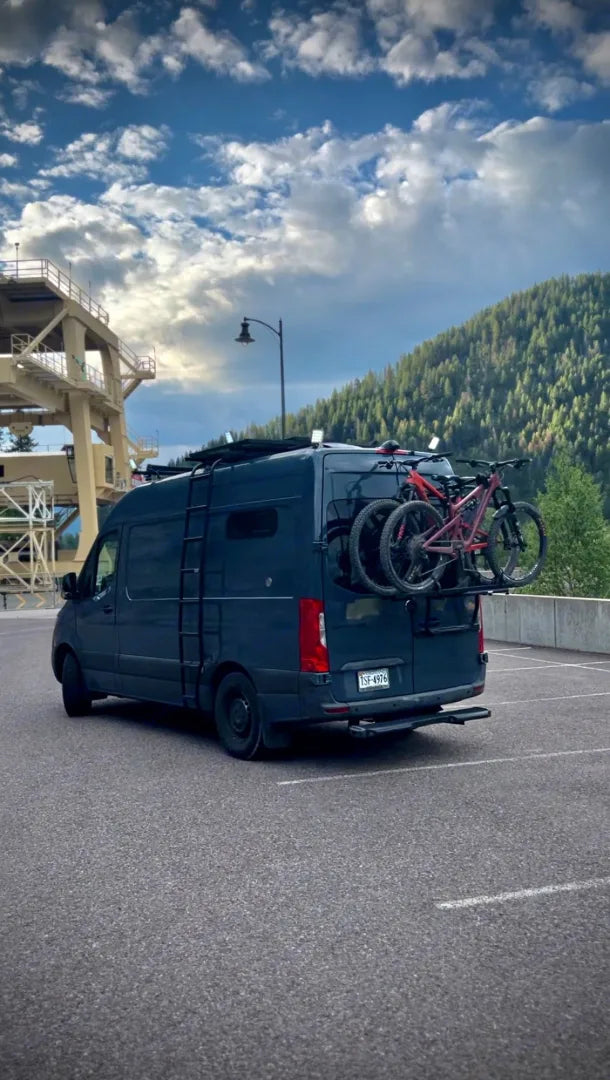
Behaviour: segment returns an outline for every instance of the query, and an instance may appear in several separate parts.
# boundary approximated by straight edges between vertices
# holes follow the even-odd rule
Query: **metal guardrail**
[[[109,313],[98,303],[68,275],[49,259],[19,259],[17,260],[0,260],[0,283],[3,278],[15,281],[46,281],[70,299],[74,299],[87,311],[105,325],[109,325]],[[123,358],[128,369],[122,375],[124,384],[132,378],[156,378],[156,361],[154,357],[146,355],[139,355],[120,338],[118,344],[119,357]],[[88,381],[105,390],[106,388],[103,376],[98,370],[87,365],[89,376]],[[45,366],[53,367],[50,363]]]
[[[35,339],[29,334],[12,334],[11,339],[11,345],[12,353],[18,363],[30,360],[62,378],[69,378],[65,354],[56,352],[45,347],[43,342],[30,351],[31,342]],[[78,363],[84,381],[107,393],[106,381],[103,372],[88,363]]]
[[[18,281],[33,281],[40,280],[47,281],[70,299],[76,300],[83,308],[100,321],[107,325],[109,321],[109,315],[88,293],[73,281],[71,275],[67,274],[49,259],[35,259],[23,260],[0,260],[0,275]]]

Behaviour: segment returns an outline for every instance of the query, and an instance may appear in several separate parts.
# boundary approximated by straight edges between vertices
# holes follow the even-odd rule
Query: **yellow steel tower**
[[[92,297],[48,259],[0,262],[0,425],[18,434],[31,432],[33,425],[63,425],[73,433],[73,444],[57,454],[0,455],[0,484],[23,480],[24,465],[32,479],[55,482],[55,504],[74,507],[71,518],[80,517],[80,541],[69,568],[79,569],[97,533],[97,504],[116,501],[132,484],[133,464],[158,455],[157,442],[132,438],[126,428],[124,401],[144,380],[155,379],[156,367],[153,357],[136,355],[109,327],[109,315]],[[103,441],[101,446],[92,443],[92,431]]]

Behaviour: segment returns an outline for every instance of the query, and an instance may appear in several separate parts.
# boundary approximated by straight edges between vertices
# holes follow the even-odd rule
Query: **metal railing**
[[[32,360],[62,378],[67,378],[67,367],[65,355],[51,350],[40,342],[33,350],[29,347],[34,339],[30,334],[11,334],[11,346],[12,354],[18,364],[23,361],[19,358]]]
[[[47,281],[70,299],[76,300],[83,308],[100,321],[107,325],[109,321],[109,315],[88,293],[73,281],[71,275],[67,274],[51,261],[47,259],[0,260],[0,281],[3,277],[19,281]]]
[[[12,334],[11,339],[11,347],[13,356],[18,364],[31,359],[37,366],[41,366],[54,374],[64,378],[69,378],[65,353],[57,353],[40,343],[32,349],[30,343],[35,340],[30,334]],[[88,363],[77,362],[82,375],[82,381],[86,382],[107,393],[106,381],[103,372]]]
[[[123,359],[131,367],[125,372],[123,372],[123,378],[136,377],[138,373],[142,376],[150,375],[154,379],[156,372],[156,361],[152,356],[139,355],[123,341],[119,339],[118,344],[119,357]]]

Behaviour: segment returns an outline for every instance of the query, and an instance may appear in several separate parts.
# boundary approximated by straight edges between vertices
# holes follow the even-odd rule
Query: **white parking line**
[[[504,653],[513,653],[523,651],[531,651],[532,647],[530,646],[525,646],[523,647],[518,647],[510,649],[497,649],[489,648],[488,651],[491,654],[497,655],[501,655]]]
[[[498,669],[490,668],[490,674],[496,675],[502,673],[514,673],[533,670],[542,671],[552,667],[555,668],[567,668],[605,672],[610,674],[610,668],[606,669],[595,665],[610,664],[610,660],[594,661],[586,663],[577,663],[538,661],[538,665],[543,663],[544,667],[536,666],[523,666],[519,668]]]
[[[449,901],[436,902],[435,906],[442,910],[451,910],[524,899],[545,895],[550,895],[563,892],[572,892],[602,887],[610,884],[610,877],[585,880],[581,882],[572,882],[501,893],[496,895],[484,895]]]
[[[13,637],[18,634],[23,634],[40,633],[47,630],[47,625],[44,626],[32,627],[17,629],[10,631],[0,631],[0,637]]]
[[[301,778],[289,780],[276,781],[277,786],[290,786],[348,780],[362,779],[382,775],[411,773],[456,768],[470,767],[565,757],[578,755],[610,753],[610,747],[599,748],[583,749],[529,754],[525,755],[492,759],[479,759],[418,766],[414,766],[346,773]]]
[[[488,707],[493,708],[499,706],[527,704],[535,704],[539,702],[552,701],[572,700],[584,698],[610,696],[610,691],[600,691],[567,695],[543,697],[539,698],[518,699],[496,702],[484,702]]]

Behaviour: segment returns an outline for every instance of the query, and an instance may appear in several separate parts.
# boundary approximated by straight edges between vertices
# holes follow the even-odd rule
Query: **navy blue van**
[[[483,708],[442,709],[448,704],[477,696],[484,690],[485,660],[479,596],[457,591],[413,599],[373,595],[356,580],[349,563],[348,542],[351,523],[368,501],[397,495],[397,472],[381,468],[376,450],[297,439],[281,442],[245,441],[202,452],[194,470],[140,485],[122,498],[109,514],[80,574],[64,578],[65,604],[57,617],[51,660],[68,715],[85,715],[94,699],[114,695],[185,707],[214,715],[221,743],[230,754],[247,760],[286,744],[295,726],[343,720],[353,735],[362,737],[442,722],[458,723],[491,715]],[[429,471],[452,473],[446,458]]]

